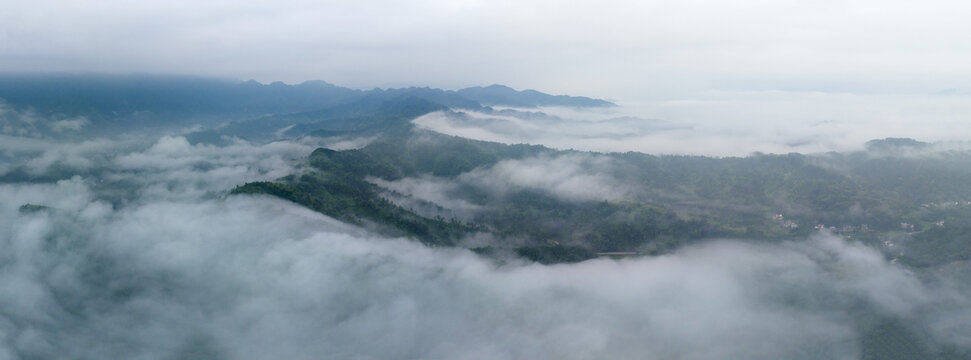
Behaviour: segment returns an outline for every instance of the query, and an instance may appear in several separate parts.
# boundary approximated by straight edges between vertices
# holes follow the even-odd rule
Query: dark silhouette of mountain
[[[45,112],[58,112],[99,117],[114,117],[139,112],[178,114],[272,113],[314,110],[337,104],[362,95],[361,91],[340,87],[321,81],[309,81],[294,86],[278,82],[265,85],[252,80],[244,82],[189,76],[74,74],[18,74],[0,76],[0,98],[17,107],[34,109]]]
[[[609,102],[582,97],[554,96],[531,90],[519,91],[500,85],[454,91],[425,87],[361,90],[347,88],[317,80],[291,85],[280,82],[263,84],[253,80],[243,81],[192,76],[131,74],[127,75],[112,75],[91,73],[63,74],[0,74],[0,105],[12,110],[49,119],[68,119],[83,118],[84,133],[105,135],[128,132],[134,130],[175,128],[192,125],[217,126],[233,122],[232,130],[240,131],[223,134],[251,138],[268,138],[285,126],[304,124],[291,131],[317,130],[340,131],[369,129],[380,124],[389,124],[387,114],[371,119],[367,112],[406,99],[425,101],[434,105],[421,105],[422,109],[439,107],[465,110],[492,111],[486,105],[500,105],[522,107],[551,106],[613,106]],[[20,124],[38,131],[44,130],[30,124]]]

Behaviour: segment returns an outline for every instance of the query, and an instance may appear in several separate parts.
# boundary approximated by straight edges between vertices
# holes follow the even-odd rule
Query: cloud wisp
[[[548,156],[511,160],[503,160],[488,168],[479,168],[459,176],[458,180],[467,184],[472,184],[495,193],[504,193],[520,189],[542,190],[562,199],[573,201],[617,201],[628,197],[634,190],[623,184],[609,175],[616,165],[612,159],[602,156],[583,154],[573,154],[571,155]]]
[[[478,203],[461,195],[470,189],[489,195],[492,200],[502,200],[521,191],[538,191],[568,202],[599,201],[619,201],[628,199],[639,193],[638,189],[623,182],[613,176],[618,166],[614,160],[605,156],[581,153],[554,156],[548,155],[518,159],[506,159],[489,166],[477,168],[459,175],[452,179],[426,175],[418,177],[411,177],[390,181],[372,177],[367,180],[390,191],[386,196],[402,207],[419,210],[431,216],[440,215],[447,218],[472,219],[477,213],[489,209],[490,204]],[[446,210],[431,209],[424,203],[431,203]]]

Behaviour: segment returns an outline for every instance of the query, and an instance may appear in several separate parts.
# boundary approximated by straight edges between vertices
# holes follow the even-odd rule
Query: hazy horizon
[[[971,26],[963,18],[970,5],[960,1],[906,2],[902,1],[784,2],[582,1],[564,5],[546,1],[421,1],[406,4],[390,1],[277,2],[269,5],[256,1],[172,2],[166,1],[74,3],[54,0],[31,2],[8,1],[0,18],[0,68],[10,71],[79,71],[187,74],[288,82],[320,79],[355,88],[422,86],[457,88],[498,82],[518,88],[534,87],[549,92],[619,99],[654,99],[691,98],[703,92],[772,91],[924,95],[952,89],[964,94],[971,92],[971,52],[958,34],[971,32]]]

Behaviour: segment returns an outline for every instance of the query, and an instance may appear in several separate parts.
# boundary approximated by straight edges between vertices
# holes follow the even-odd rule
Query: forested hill
[[[919,156],[888,153],[885,145],[855,153],[810,155],[795,154],[777,155],[758,154],[740,158],[714,158],[698,156],[659,156],[637,153],[596,153],[556,150],[538,146],[510,145],[472,140],[401,126],[360,149],[340,151],[319,149],[309,156],[309,171],[269,183],[248,184],[236,189],[236,193],[268,193],[301,203],[329,215],[355,222],[378,223],[396,235],[409,235],[430,244],[451,245],[475,234],[488,234],[489,242],[476,245],[483,251],[512,251],[543,262],[584,260],[598,253],[661,253],[704,239],[731,237],[772,241],[804,237],[818,231],[834,232],[887,248],[889,255],[918,266],[971,258],[971,248],[964,240],[971,232],[971,154],[964,152],[931,153]],[[893,139],[873,144],[900,142]]]

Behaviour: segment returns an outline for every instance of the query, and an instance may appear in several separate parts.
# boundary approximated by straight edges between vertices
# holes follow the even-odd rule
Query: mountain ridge
[[[360,90],[340,86],[321,80],[310,80],[297,84],[289,85],[278,81],[266,84],[253,80],[239,81],[197,76],[132,74],[122,75],[86,74],[0,74],[0,99],[16,108],[108,118],[140,112],[210,114],[257,114],[299,112],[308,112],[363,98],[387,99],[404,96],[413,96],[436,102],[446,106],[465,109],[477,109],[493,105],[531,107],[555,105],[581,107],[615,105],[607,101],[589,98],[547,94],[533,90],[518,91],[502,85],[467,88],[455,91],[428,87],[418,87]]]

